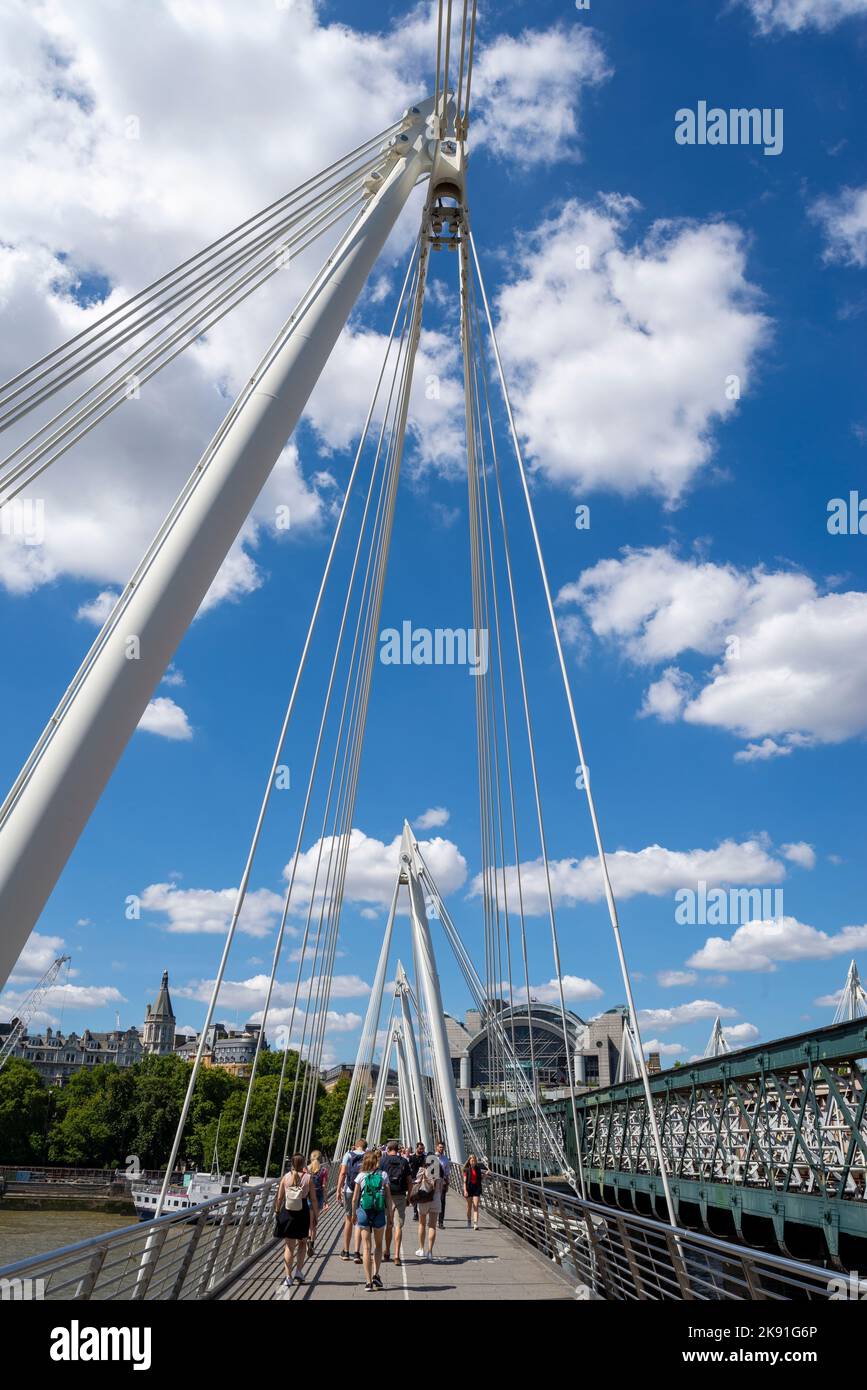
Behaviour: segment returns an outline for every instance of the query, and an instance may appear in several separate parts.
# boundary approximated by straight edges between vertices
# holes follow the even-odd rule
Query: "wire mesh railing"
[[[791,1301],[828,1300],[832,1284],[831,1270],[730,1243],[574,1197],[556,1189],[491,1173],[485,1176],[485,1201],[493,1216],[558,1266],[566,1279],[575,1286],[577,1296],[596,1296],[605,1300],[698,1301]]]
[[[198,1300],[212,1298],[273,1240],[273,1211],[278,1179],[270,1179],[178,1213],[128,1227],[0,1268],[0,1287],[5,1298],[35,1298],[48,1301],[129,1301]]]

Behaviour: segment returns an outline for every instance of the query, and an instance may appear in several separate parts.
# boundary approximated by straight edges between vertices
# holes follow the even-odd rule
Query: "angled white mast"
[[[630,1027],[628,1014],[624,1015],[621,1039],[621,1046],[616,1077],[616,1082],[619,1083],[635,1079],[640,1075],[634,1038]]]
[[[732,1051],[724,1034],[719,1014],[715,1019],[710,1037],[704,1055],[709,1058],[722,1056]]]
[[[433,98],[408,112],[402,132],[389,143],[378,176],[369,180],[370,200],[342,237],[308,291],[229,412],[135,572],[0,810],[0,987],[5,982],[132,733],[290,435],[385,242],[418,179],[429,173],[432,163],[425,123],[435,107]]]
[[[849,1021],[854,1021],[860,1018],[867,1017],[867,993],[862,985],[856,961],[852,959],[849,966],[845,983],[834,1016],[834,1024]]]

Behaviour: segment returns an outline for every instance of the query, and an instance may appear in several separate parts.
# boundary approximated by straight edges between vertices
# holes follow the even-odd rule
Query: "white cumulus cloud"
[[[606,855],[609,873],[615,894],[622,899],[644,893],[658,896],[701,881],[711,885],[777,883],[786,876],[785,866],[771,855],[763,842],[753,839],[740,842],[726,840],[714,849],[670,850],[656,844],[637,851],[617,850]],[[604,894],[597,857],[587,856],[581,859],[567,859],[548,861],[555,907],[600,900]],[[544,861],[538,859],[521,864],[521,886],[525,913],[540,916],[548,910]],[[518,878],[515,865],[506,867],[506,885],[510,907],[514,912],[519,909]],[[473,897],[482,894],[483,882],[481,874],[474,878],[470,892]]]
[[[686,961],[689,966],[705,970],[752,971],[775,971],[779,962],[830,958],[840,955],[851,955],[867,946],[867,925],[848,926],[835,933],[828,933],[803,923],[790,915],[772,919],[755,920],[738,927],[730,938],[712,937]]]
[[[392,898],[399,865],[400,835],[387,843],[366,834],[358,828],[353,828],[350,835],[345,891],[346,901],[389,907]],[[466,860],[453,842],[438,836],[418,842],[420,850],[443,897],[461,887],[468,876]],[[292,911],[306,910],[313,887],[320,847],[319,840],[299,855],[292,898]],[[318,894],[325,879],[332,837],[323,839]],[[283,872],[288,881],[291,872],[291,862]]]
[[[867,731],[867,593],[856,591],[822,594],[810,576],[789,571],[744,570],[695,558],[683,559],[665,548],[626,549],[620,557],[600,561],[559,591],[560,608],[578,607],[598,638],[616,645],[638,668],[665,663],[691,652],[712,660],[701,677],[691,677],[671,665],[646,695],[642,712],[723,729],[753,741],[734,756],[743,762],[786,756],[794,747],[840,742]]]
[[[797,842],[781,845],[781,851],[787,859],[801,867],[811,870],[816,866],[816,853],[812,846],[805,842]]]
[[[149,702],[137,726],[143,731],[153,733],[170,740],[191,740],[193,733],[186,712],[169,697],[156,697]]]
[[[746,390],[757,350],[768,339],[769,323],[757,307],[758,293],[748,280],[742,233],[727,223],[656,224],[643,240],[629,242],[626,229],[637,204],[630,198],[609,194],[592,204],[569,201],[518,245],[514,278],[497,294],[498,338],[512,386],[518,422],[532,464],[550,479],[580,492],[599,487],[627,494],[648,489],[674,504],[714,453],[713,429],[736,409],[727,381],[735,375]],[[580,248],[586,248],[587,268],[576,265]]]
[[[711,1000],[698,999],[669,1009],[660,1008],[639,1010],[639,1025],[641,1029],[651,1028],[662,1032],[674,1027],[709,1019],[734,1017],[737,1011]]]
[[[839,194],[819,199],[812,206],[811,213],[821,226],[826,238],[825,258],[830,261],[861,267],[867,266],[867,185],[860,187],[848,187],[841,190]],[[865,13],[867,13],[867,0],[865,0]]]
[[[798,32],[811,28],[821,31],[828,31],[845,20],[867,15],[867,0],[742,0],[749,6],[760,30],[767,34],[775,31]]]
[[[172,933],[225,933],[229,926],[237,895],[237,888],[213,889],[179,888],[176,883],[158,883],[147,886],[140,895],[142,907],[146,912],[163,915],[165,928]],[[247,893],[239,921],[239,930],[251,936],[260,937],[268,934],[276,924],[283,900],[279,895],[265,888]]]

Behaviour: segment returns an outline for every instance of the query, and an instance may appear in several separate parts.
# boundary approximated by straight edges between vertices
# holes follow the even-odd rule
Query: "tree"
[[[130,1152],[138,1155],[142,1168],[159,1168],[164,1166],[171,1151],[189,1078],[190,1064],[176,1054],[164,1056],[147,1056],[132,1069],[136,1074],[136,1090]]]
[[[402,1135],[399,1102],[395,1102],[384,1110],[383,1115],[381,1136],[383,1141],[386,1142],[391,1139],[405,1138],[408,1143],[408,1137]]]
[[[11,1058],[0,1075],[0,1160],[13,1164],[26,1164],[42,1162],[44,1155],[44,1138],[48,1115],[49,1093],[42,1085],[39,1075],[34,1067],[22,1059]]]
[[[56,1091],[56,1115],[49,1134],[48,1156],[51,1162],[72,1166],[115,1168],[124,1165],[134,1134],[133,1116],[136,1096],[136,1081],[130,1070],[110,1064],[74,1073],[66,1087]]]
[[[339,1158],[335,1153],[348,1096],[350,1083],[348,1077],[342,1077],[330,1092],[323,1091],[317,1106],[314,1125],[314,1130],[317,1146],[322,1150]],[[347,1142],[351,1143],[358,1136],[349,1134]]]

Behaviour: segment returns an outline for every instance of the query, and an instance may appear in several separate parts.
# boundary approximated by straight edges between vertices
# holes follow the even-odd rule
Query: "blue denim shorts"
[[[380,1229],[386,1226],[386,1214],[384,1210],[380,1212],[368,1213],[359,1205],[357,1209],[356,1218],[359,1228],[364,1229]]]

